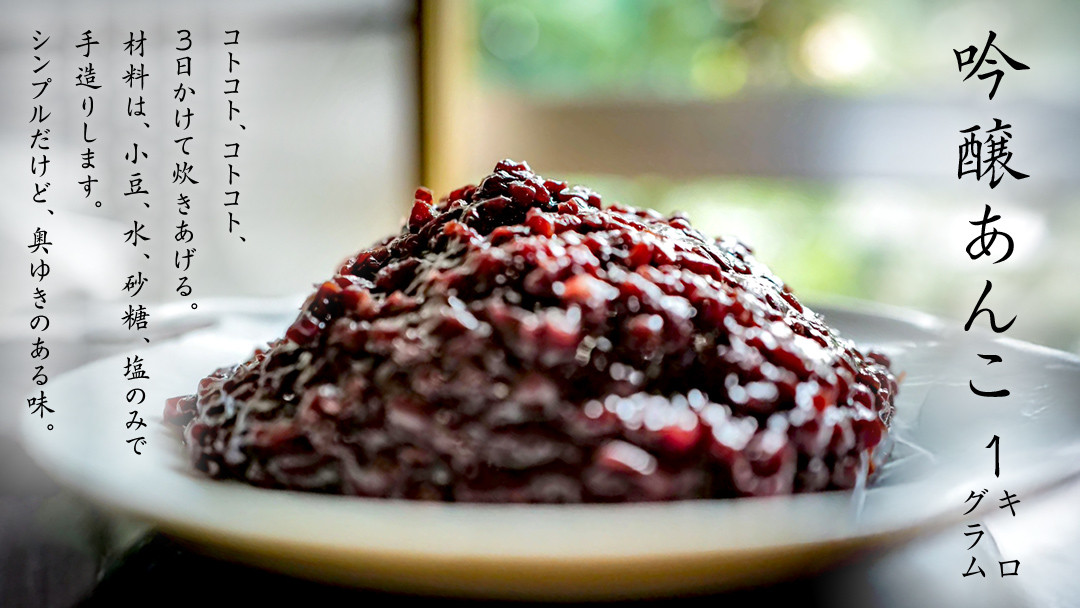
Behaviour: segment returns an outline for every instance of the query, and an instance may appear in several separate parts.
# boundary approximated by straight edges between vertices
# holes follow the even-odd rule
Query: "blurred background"
[[[65,84],[54,89],[54,219],[56,303],[84,315],[86,302],[120,302],[120,275],[134,260],[121,241],[132,212],[119,201],[94,210],[78,188],[79,93],[72,84],[78,58],[73,46],[86,28],[106,43],[96,62],[106,79],[92,124],[103,131],[104,152],[119,160],[133,135],[152,138],[147,172],[157,202],[147,217],[158,251],[147,290],[151,301],[174,302],[171,235],[176,216],[169,185],[174,29],[191,28],[195,42],[193,157],[201,178],[190,220],[199,250],[190,278],[196,296],[270,296],[301,293],[333,271],[336,262],[398,228],[419,182],[441,193],[483,177],[501,157],[528,161],[539,173],[585,183],[610,199],[666,211],[684,210],[705,233],[738,235],[806,300],[853,297],[965,319],[988,278],[1000,313],[1020,316],[1009,335],[1069,350],[1080,349],[1079,257],[1071,251],[1080,234],[1075,141],[1080,138],[1080,57],[1073,33],[1080,24],[1080,4],[1064,0],[999,1],[773,0],[460,0],[445,2],[297,0],[168,3],[51,1],[6,4],[0,30],[3,82],[0,178],[13,194],[30,191],[28,139],[30,32],[45,27],[54,35],[52,68]],[[219,193],[225,189],[224,53],[217,24],[241,28],[241,105],[246,126],[240,177],[245,244],[228,235]],[[1032,176],[1023,182],[1007,178],[996,188],[956,175],[960,130],[998,117],[1013,126],[1011,166]],[[147,31],[151,135],[140,135],[124,113],[121,38],[134,29]],[[988,81],[961,81],[952,49],[982,46],[992,28],[1000,48],[1032,69],[1007,72],[993,101],[987,100]],[[1004,218],[996,226],[1014,236],[1017,250],[1008,262],[971,261],[964,252],[986,203]],[[0,252],[22,265],[35,220],[28,197],[18,195],[0,209]],[[20,271],[8,280],[27,282],[0,295],[0,310],[21,325],[30,278]],[[100,190],[117,198],[128,169],[117,159],[98,172]]]
[[[183,2],[41,0],[33,3],[0,0],[0,178],[7,200],[0,208],[0,248],[5,288],[0,291],[0,335],[4,348],[0,378],[14,411],[30,387],[29,328],[33,284],[25,269],[34,227],[47,226],[53,243],[49,284],[53,373],[132,347],[119,321],[124,276],[142,268],[152,277],[140,300],[150,305],[155,339],[186,329],[180,314],[192,299],[209,312],[213,298],[294,298],[331,274],[340,260],[398,229],[419,183],[440,194],[483,177],[501,157],[528,161],[538,173],[591,186],[610,201],[686,213],[705,233],[737,235],[810,303],[854,298],[934,313],[962,325],[988,278],[995,286],[988,302],[1000,317],[1019,316],[1007,336],[1080,352],[1080,187],[1080,51],[1080,4],[1072,0],[587,0],[192,0]],[[193,32],[193,162],[202,181],[190,189],[197,255],[190,274],[191,299],[177,297],[172,259],[176,216],[171,185],[175,29]],[[51,201],[57,214],[48,218],[30,202],[31,33],[50,33],[50,72],[60,81],[47,93],[52,127]],[[81,197],[79,92],[72,84],[81,60],[73,46],[87,28],[103,43],[93,61],[105,80],[91,124],[99,133],[101,210]],[[955,175],[963,128],[992,125],[994,117],[1012,125],[1012,167],[1032,176],[1020,182],[1006,177],[997,188]],[[149,131],[125,116],[122,40],[138,29],[147,33]],[[1032,69],[1006,72],[993,102],[987,80],[963,81],[952,50],[983,46],[992,28],[1003,51]],[[995,226],[1015,238],[1016,253],[1004,264],[970,260],[965,252],[986,203],[1003,218]],[[220,193],[227,189],[223,144],[239,138],[244,243],[229,233]],[[223,29],[239,29],[241,135],[225,120]],[[153,207],[134,211],[119,195],[131,170],[121,159],[134,137],[151,152],[144,166]],[[4,410],[0,423],[0,480],[7,484],[25,466],[4,437],[23,412]],[[122,240],[135,211],[150,228],[152,260],[143,264]],[[913,569],[923,552],[879,561],[879,570]],[[1064,552],[1063,545],[1021,529],[1011,539]],[[5,534],[24,513],[0,507],[0,546]],[[1038,596],[1040,580],[1065,580],[1049,565],[1024,586]]]
[[[538,171],[580,179],[610,198],[663,211],[684,210],[706,233],[735,235],[747,241],[780,276],[811,301],[846,296],[923,310],[965,320],[988,278],[1000,313],[1020,316],[1010,335],[1068,349],[1080,347],[1080,315],[1075,314],[1080,258],[1072,249],[1080,237],[1075,141],[1079,133],[1080,54],[1072,33],[1080,23],[1080,3],[1044,0],[1022,3],[983,1],[705,0],[618,2],[482,0],[454,5],[458,27],[445,20],[436,40],[441,67],[430,80],[440,93],[431,103],[427,178],[441,188],[481,173],[500,155],[528,159]],[[1025,181],[1004,180],[996,189],[956,175],[961,128],[992,123],[995,116],[1013,125],[1012,166],[1032,176]],[[988,81],[962,82],[952,50],[983,46],[990,28],[997,32],[997,46],[1032,69],[1006,73],[994,101],[988,101]],[[995,225],[1014,236],[1017,251],[1005,264],[972,261],[964,251],[987,202],[1003,219]]]

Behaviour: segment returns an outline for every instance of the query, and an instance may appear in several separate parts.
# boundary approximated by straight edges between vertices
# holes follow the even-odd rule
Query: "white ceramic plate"
[[[898,542],[962,519],[969,491],[1005,488],[1026,498],[1075,476],[1080,469],[1080,359],[1024,343],[950,331],[945,323],[914,313],[846,308],[820,308],[829,323],[860,344],[879,348],[893,355],[895,368],[905,373],[897,406],[895,456],[868,490],[760,499],[714,500],[660,504],[551,506],[430,504],[273,491],[203,479],[189,472],[174,436],[163,428],[160,415],[166,397],[192,392],[198,380],[213,369],[247,355],[257,343],[278,336],[291,318],[287,307],[258,310],[218,304],[212,326],[140,352],[150,376],[146,401],[139,409],[149,423],[149,443],[137,457],[128,443],[126,391],[138,383],[123,379],[125,357],[99,361],[49,383],[53,430],[29,415],[23,421],[26,448],[57,481],[101,505],[152,523],[166,533],[216,554],[315,579],[401,591],[481,597],[564,599],[639,597],[710,590],[759,583],[828,566],[864,548]],[[995,433],[1001,438],[1001,478],[993,477],[993,452],[984,447]],[[1009,388],[1012,395],[995,399],[975,397],[968,388],[969,379],[985,390]],[[977,353],[999,354],[1004,361],[989,367]],[[996,509],[989,499],[982,509]]]

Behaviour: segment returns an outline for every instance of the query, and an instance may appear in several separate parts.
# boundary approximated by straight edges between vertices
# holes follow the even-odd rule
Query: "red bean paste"
[[[411,213],[400,233],[354,255],[309,298],[285,335],[238,365],[222,368],[200,381],[196,394],[168,400],[165,421],[182,428],[185,450],[195,468],[213,478],[239,480],[256,486],[347,495],[447,501],[556,503],[644,501],[772,495],[852,488],[883,451],[898,385],[883,354],[860,351],[806,307],[740,241],[706,238],[683,217],[603,202],[589,189],[539,177],[526,164],[503,160],[479,185],[460,188],[436,204],[427,188],[417,190]]]

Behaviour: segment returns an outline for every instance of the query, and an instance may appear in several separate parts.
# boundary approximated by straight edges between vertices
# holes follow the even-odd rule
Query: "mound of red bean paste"
[[[595,192],[535,175],[526,164],[504,160],[477,186],[463,187],[436,204],[427,188],[417,190],[411,214],[400,233],[352,257],[310,297],[284,336],[239,365],[220,369],[200,382],[197,394],[168,400],[164,419],[182,428],[186,449],[195,467],[211,477],[240,480],[257,486],[362,496],[469,502],[617,502],[753,496],[852,488],[882,454],[897,388],[885,355],[861,352],[829,328],[737,240],[705,238],[682,215],[668,216],[615,204],[604,207]]]

